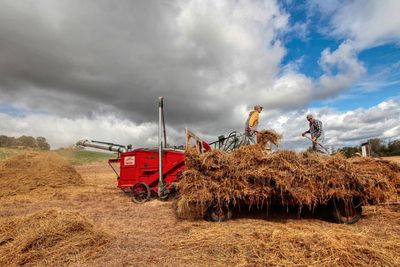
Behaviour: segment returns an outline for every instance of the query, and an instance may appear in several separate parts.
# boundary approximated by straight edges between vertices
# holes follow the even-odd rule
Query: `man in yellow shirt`
[[[263,109],[263,107],[259,105],[254,106],[254,110],[250,112],[247,120],[246,120],[244,136],[243,141],[242,143],[246,145],[251,144],[255,144],[256,142],[256,137],[257,129],[259,121],[259,115]]]

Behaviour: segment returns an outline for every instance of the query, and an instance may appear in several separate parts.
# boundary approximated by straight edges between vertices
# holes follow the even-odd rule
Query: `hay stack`
[[[264,146],[268,144],[269,142],[277,146],[280,142],[282,138],[282,136],[283,135],[279,134],[273,130],[262,130],[257,133],[257,144],[259,144],[262,146]]]
[[[22,193],[27,193],[38,188],[48,187],[55,188],[73,185],[80,185],[84,183],[83,179],[69,163],[58,155],[50,153],[25,153],[12,157],[0,162],[0,197],[19,194]]]
[[[369,188],[372,195],[377,195],[381,194],[380,188],[384,188],[383,180],[389,180],[398,194],[394,194],[387,199],[396,200],[400,195],[400,165],[395,163],[380,159],[369,158],[361,157],[349,159],[352,164],[355,173],[359,173],[360,175],[364,177],[364,181],[363,186],[367,187],[366,183],[370,177],[375,177],[375,186]],[[384,198],[383,194],[380,198]]]
[[[266,220],[256,220],[248,218],[244,218],[220,224],[212,224],[200,222],[183,222],[185,231],[178,232],[170,239],[174,242],[171,246],[171,252],[178,256],[181,262],[188,262],[193,266],[310,266],[317,267],[350,266],[364,267],[377,266],[399,266],[400,260],[400,213],[392,212],[385,208],[367,207],[364,209],[367,220],[348,227],[319,220],[308,220],[300,221],[289,219],[284,221]]]
[[[109,235],[89,221],[77,212],[67,211],[63,211],[59,209],[52,209],[41,211],[31,215],[11,217],[0,220],[0,265],[5,266],[28,265],[55,266],[68,265],[74,262],[80,262],[96,256],[110,240]]]
[[[333,198],[348,200],[352,198],[360,199],[364,204],[381,202],[398,194],[398,187],[400,183],[400,167],[385,161],[376,161],[369,159],[361,159],[356,162],[348,160],[340,155],[328,156],[315,153],[298,153],[291,151],[281,151],[271,154],[266,154],[260,145],[241,147],[229,153],[217,150],[202,154],[192,149],[186,152],[186,171],[178,186],[180,194],[176,204],[178,216],[186,218],[191,217],[202,217],[211,203],[219,205],[240,204],[254,205],[261,207],[275,203],[286,206],[291,205],[307,206],[311,209],[320,204],[326,204]]]

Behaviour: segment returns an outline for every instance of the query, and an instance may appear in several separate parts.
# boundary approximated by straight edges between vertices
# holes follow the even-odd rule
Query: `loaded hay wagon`
[[[349,224],[357,222],[361,218],[363,205],[381,203],[400,194],[400,166],[386,162],[369,159],[349,160],[339,156],[322,155],[310,153],[298,153],[291,151],[273,151],[265,148],[265,137],[273,143],[277,142],[279,136],[267,131],[257,139],[262,145],[241,146],[241,134],[233,131],[228,137],[220,136],[217,141],[207,144],[186,128],[186,146],[178,148],[167,148],[166,135],[163,110],[163,98],[159,100],[159,142],[157,148],[145,148],[133,149],[129,146],[96,141],[80,140],[77,145],[118,152],[118,158],[109,160],[110,165],[118,177],[118,187],[127,193],[131,193],[134,203],[142,203],[150,199],[151,195],[156,195],[161,199],[166,199],[172,190],[178,190],[178,197],[176,203],[177,215],[182,218],[207,218],[212,221],[224,221],[230,219],[236,207],[261,208],[278,205],[285,209],[290,206],[297,207],[299,216],[304,206],[312,211],[318,206],[323,205],[329,208],[336,222]]]
[[[298,217],[305,208],[313,212],[319,207],[327,210],[336,222],[350,224],[356,222],[362,217],[362,205],[379,204],[398,198],[400,191],[400,166],[385,161],[367,158],[347,159],[340,155],[322,155],[318,153],[299,153],[292,151],[276,151],[272,153],[265,151],[262,146],[255,145],[240,147],[228,153],[217,150],[201,154],[194,150],[186,151],[186,169],[184,175],[178,185],[179,197],[177,204],[177,210],[179,215],[184,218],[198,218],[207,215],[214,221],[223,221],[229,219],[234,211],[244,207],[261,209],[278,206],[282,209],[297,208]]]

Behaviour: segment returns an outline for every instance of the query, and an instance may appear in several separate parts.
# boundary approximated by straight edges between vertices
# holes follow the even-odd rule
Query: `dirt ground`
[[[252,214],[243,214],[228,222],[218,223],[203,221],[180,221],[176,219],[172,201],[163,202],[158,200],[153,200],[140,205],[132,203],[131,199],[116,187],[117,183],[115,175],[106,163],[93,163],[74,167],[82,176],[86,184],[82,186],[62,188],[52,192],[33,191],[32,193],[0,198],[0,216],[22,215],[49,208],[58,207],[67,210],[78,211],[108,231],[113,238],[105,251],[90,262],[80,263],[89,266],[289,266],[336,266],[341,265],[364,266],[378,265],[383,266],[400,266],[400,210],[396,207],[377,206],[364,208],[364,217],[354,225],[340,225],[320,219],[318,215],[309,216],[299,219],[285,213],[273,218],[265,216],[264,213]]]

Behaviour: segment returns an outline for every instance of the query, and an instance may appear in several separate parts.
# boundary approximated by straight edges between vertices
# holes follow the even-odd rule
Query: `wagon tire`
[[[216,206],[217,205],[213,205],[209,207],[207,214],[207,219],[213,222],[221,222],[229,220],[232,218],[233,212],[232,208],[228,205],[229,206],[224,205],[220,207]]]
[[[353,201],[344,201],[343,199],[337,200],[338,199],[334,200],[333,201],[332,210],[332,214],[334,219],[337,223],[344,224],[353,224],[360,220],[362,216],[362,209],[361,202],[352,200]]]
[[[132,201],[138,204],[144,203],[145,202],[149,200],[150,198],[151,193],[149,187],[146,183],[142,182],[139,182],[132,186]]]

